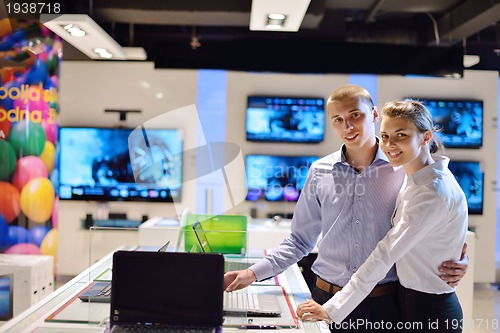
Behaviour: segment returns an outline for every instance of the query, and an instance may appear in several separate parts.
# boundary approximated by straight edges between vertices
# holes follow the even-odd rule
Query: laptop
[[[224,259],[221,254],[180,253],[170,252],[121,251],[116,251],[113,256],[113,268],[110,321],[111,332],[135,332],[143,330],[174,329],[181,332],[191,332],[210,333],[221,332],[223,320],[223,271]]]
[[[91,285],[91,287],[79,295],[79,299],[85,302],[107,303],[111,303],[111,282],[96,282]],[[171,241],[167,241],[164,245],[159,248],[158,252],[166,252],[169,245]]]
[[[224,314],[232,316],[247,316],[270,317],[277,317],[281,316],[281,308],[277,296],[272,294],[264,294],[250,293],[245,290],[244,291],[230,292],[224,292]],[[196,221],[192,226],[193,231],[201,252],[208,254],[213,252],[204,230],[200,222]],[[246,269],[254,263],[230,261],[225,261],[224,267],[224,271],[242,270]]]
[[[212,247],[209,242],[205,231],[202,226],[200,221],[198,220],[192,225],[192,229],[196,239],[198,246],[199,250],[203,253],[213,253]],[[239,270],[243,270],[247,269],[255,263],[240,261],[225,261],[225,265],[224,272]]]

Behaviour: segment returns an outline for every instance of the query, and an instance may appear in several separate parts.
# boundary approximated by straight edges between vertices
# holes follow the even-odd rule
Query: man
[[[316,286],[312,292],[313,299],[320,304],[324,303],[346,284],[357,269],[367,258],[391,227],[391,220],[397,197],[405,176],[403,169],[393,169],[378,146],[378,139],[375,134],[375,124],[378,120],[378,111],[368,91],[356,85],[346,85],[334,91],[327,101],[328,114],[334,131],[343,143],[341,149],[313,163],[295,210],[292,222],[292,232],[277,249],[247,270],[226,273],[224,283],[227,292],[243,288],[254,282],[279,274],[308,254],[315,246],[320,233],[323,237],[317,244],[318,256],[311,270],[317,275]],[[399,322],[399,310],[397,296],[397,274],[394,266],[372,292],[346,319],[341,325],[332,326],[331,330],[337,332],[369,332],[367,321],[374,323],[389,322]],[[466,272],[467,265],[453,262],[444,262],[440,269],[443,273],[441,278],[455,287]],[[358,319],[365,324],[360,326]]]

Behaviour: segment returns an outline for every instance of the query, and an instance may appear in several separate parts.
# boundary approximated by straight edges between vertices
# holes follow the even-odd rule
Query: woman
[[[461,332],[462,311],[453,287],[439,278],[438,269],[441,262],[450,258],[459,259],[467,229],[467,207],[465,195],[447,166],[450,159],[433,154],[442,146],[433,135],[434,129],[430,113],[421,103],[414,101],[388,102],[381,111],[382,119],[380,128],[381,148],[394,168],[402,166],[407,176],[398,198],[392,221],[394,226],[380,242],[367,260],[352,277],[347,285],[322,306],[312,300],[301,304],[297,308],[297,315],[305,320],[316,319],[339,323],[368,295],[377,282],[383,278],[395,262],[401,286],[399,292],[403,323],[397,329],[406,329],[410,331]]]

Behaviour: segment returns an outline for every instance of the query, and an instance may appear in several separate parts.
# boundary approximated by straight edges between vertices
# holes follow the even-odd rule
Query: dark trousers
[[[455,293],[443,294],[438,295],[425,293],[402,287],[400,287],[399,293],[400,303],[402,315],[402,319],[405,323],[406,332],[449,332],[458,333],[462,332],[462,325],[463,315],[461,306]]]
[[[388,331],[395,332],[400,332],[396,329],[397,323],[401,321],[398,300],[398,293],[377,297],[367,297],[342,323],[330,324],[330,332],[347,332],[351,333],[360,332],[360,333]],[[316,287],[312,291],[312,298],[319,304],[323,304],[330,299],[333,295]]]

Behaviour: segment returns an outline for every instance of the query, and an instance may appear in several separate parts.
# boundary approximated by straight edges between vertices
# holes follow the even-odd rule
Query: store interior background
[[[326,122],[325,140],[319,144],[254,143],[245,140],[245,113],[247,97],[251,95],[295,96],[318,96],[326,98],[336,87],[348,83],[360,84],[369,90],[380,107],[387,101],[409,96],[450,99],[475,99],[484,101],[483,146],[479,149],[448,149],[446,153],[453,159],[481,161],[484,172],[484,214],[470,216],[470,224],[476,232],[475,282],[500,283],[500,276],[495,267],[500,265],[500,248],[497,211],[500,206],[497,181],[499,172],[497,123],[500,110],[499,55],[493,51],[499,48],[500,14],[497,2],[479,4],[472,0],[415,1],[383,0],[363,1],[313,0],[298,33],[268,32],[249,32],[248,27],[251,1],[212,1],[208,7],[205,0],[169,1],[160,3],[126,1],[71,2],[71,10],[91,15],[112,36],[123,46],[144,47],[148,52],[148,62],[91,61],[65,42],[61,68],[60,91],[60,126],[134,127],[151,120],[160,121],[166,113],[182,110],[166,124],[159,122],[157,126],[184,129],[185,149],[216,141],[239,144],[242,154],[315,155],[323,156],[337,149],[340,144]],[[95,259],[124,244],[137,244],[137,231],[91,232],[82,227],[82,220],[99,209],[96,202],[61,201],[59,208],[59,249],[57,259],[57,274],[72,276],[82,271]],[[212,211],[249,215],[253,207],[260,218],[275,212],[292,213],[294,203],[242,202],[233,207],[224,190],[224,184],[215,179],[204,178],[184,183],[181,205],[200,213],[205,212],[207,190],[211,193]],[[108,211],[124,213],[133,220],[157,216],[176,217],[179,209],[172,204],[111,202]],[[471,69],[463,71],[462,54],[480,54],[480,62]],[[126,121],[119,121],[117,114],[103,112],[110,109],[140,109],[141,114],[129,114]],[[194,172],[202,161],[184,161],[184,175]],[[450,50],[449,55],[433,58],[435,49]],[[439,24],[439,36],[435,35],[434,20]],[[244,179],[243,173],[236,178]]]
[[[230,71],[157,69],[150,62],[99,62],[65,61],[61,69],[61,111],[60,126],[134,127],[169,112],[195,105],[201,124],[198,129],[192,114],[169,119],[169,124],[158,123],[158,127],[183,128],[185,136],[185,150],[204,142],[221,141],[239,144],[243,156],[248,154],[315,155],[324,156],[337,149],[340,143],[327,125],[324,142],[317,144],[262,143],[247,142],[245,138],[245,115],[247,95],[305,96],[327,96],[337,87],[350,82],[364,86],[371,92],[379,106],[388,101],[408,96],[446,98],[470,98],[484,101],[484,133],[483,146],[479,149],[448,149],[447,153],[452,159],[481,161],[485,172],[484,214],[470,216],[470,225],[476,228],[475,282],[496,282],[495,271],[497,209],[497,191],[495,183],[497,172],[497,126],[499,86],[498,71],[465,71],[462,79],[392,75],[298,74],[256,73]],[[137,232],[125,231],[111,231],[96,233],[90,238],[90,232],[81,226],[86,214],[96,214],[97,202],[61,201],[59,208],[59,248],[57,262],[58,275],[76,275],[90,265],[86,254],[93,250],[92,257],[98,257],[99,252],[106,253],[123,244],[137,244]],[[213,191],[212,210],[249,215],[251,208],[257,208],[259,218],[275,212],[293,212],[294,203],[260,202],[242,202],[233,207],[224,192],[224,184],[200,179],[184,185],[181,204],[204,214],[206,188]],[[175,204],[110,202],[109,211],[126,213],[129,219],[140,220],[143,215],[177,217]],[[107,108],[126,109],[141,109],[142,113],[129,115],[126,122],[119,122],[118,115],[103,112]],[[196,166],[196,161],[184,161],[184,172]]]

